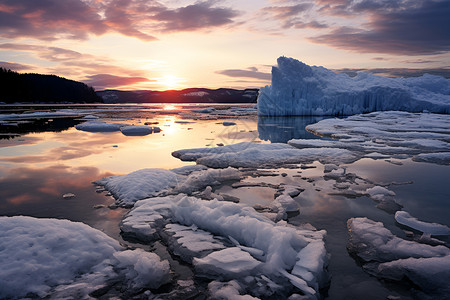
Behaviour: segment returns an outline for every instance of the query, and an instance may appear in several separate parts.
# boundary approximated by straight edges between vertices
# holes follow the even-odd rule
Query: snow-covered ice
[[[258,114],[270,116],[303,115],[350,115],[378,111],[397,110],[415,112],[421,112],[425,110],[437,113],[450,113],[450,80],[443,77],[426,74],[421,77],[413,78],[389,78],[361,72],[354,77],[341,73],[337,74],[323,67],[309,66],[293,58],[279,57],[277,61],[278,66],[272,68],[272,84],[261,88],[258,97]]]
[[[123,221],[122,230],[131,235],[149,241],[157,235],[168,243],[171,250],[186,261],[193,257],[192,262],[198,275],[205,276],[217,280],[236,280],[242,288],[241,292],[255,296],[272,296],[289,294],[295,286],[308,295],[315,295],[327,281],[326,268],[328,260],[323,240],[326,232],[309,229],[296,229],[283,222],[275,223],[258,213],[252,208],[233,203],[214,200],[208,201],[181,195],[161,197],[139,200]],[[261,281],[263,276],[273,283],[272,289],[265,289],[256,294],[256,284]]]
[[[261,266],[262,263],[255,259],[247,252],[238,247],[230,247],[219,251],[215,251],[208,255],[202,258],[195,258],[193,262],[197,272],[204,276],[222,279],[232,279],[237,277],[246,276],[255,273],[255,269]]]
[[[153,128],[150,126],[140,125],[142,126],[134,125],[128,125],[130,126],[126,126],[120,127],[120,131],[123,132],[121,133],[127,136],[144,136],[152,133],[153,132]]]
[[[157,196],[161,192],[175,187],[178,183],[180,176],[173,172],[165,169],[147,168],[149,169],[143,169],[124,175],[106,177],[96,181],[95,184],[104,186],[115,197],[117,205],[126,206],[132,206],[137,201],[145,198]]]
[[[96,120],[92,121],[88,121],[81,124],[76,125],[75,127],[77,130],[91,132],[111,132],[120,131],[120,128],[126,126],[125,124],[115,123],[107,123],[103,121],[99,121]]]
[[[328,148],[338,148],[350,150],[354,154],[361,157],[382,158],[399,157],[403,158],[410,157],[415,161],[421,161],[442,164],[450,164],[450,115],[398,112],[391,111],[389,112],[377,112],[360,115],[356,115],[343,119],[326,119],[307,126],[307,130],[318,135],[335,138],[332,140],[315,140],[297,139],[289,140],[289,144],[300,149],[306,149],[319,147]]]
[[[82,112],[69,109],[63,109],[65,110],[51,111],[43,111],[27,112],[20,114],[4,114],[0,115],[0,120],[13,120],[30,119],[53,118],[76,117],[81,116],[84,114]]]
[[[208,186],[218,185],[227,181],[238,180],[242,177],[240,171],[234,168],[216,169],[208,169],[204,167],[194,166],[187,166],[171,170],[153,168],[143,169],[124,175],[112,176],[103,178],[94,182],[95,184],[103,186],[114,196],[117,205],[128,207],[133,206],[136,201],[146,198],[175,193],[175,194],[182,193],[190,194],[203,190]]]
[[[349,252],[356,255],[363,261],[365,270],[378,277],[394,280],[403,280],[407,278],[424,291],[433,297],[429,299],[441,299],[449,295],[450,288],[449,284],[450,274],[450,249],[444,246],[432,246],[402,239],[394,235],[386,228],[380,222],[376,222],[366,218],[350,218],[347,223],[350,235],[348,248]]]
[[[169,281],[169,261],[161,261],[158,255],[140,249],[134,250],[126,250],[115,240],[103,233],[84,224],[55,219],[39,219],[22,216],[0,217],[0,262],[2,270],[0,274],[0,299],[45,298],[49,296],[55,299],[59,298],[74,297],[81,299],[91,299],[89,294],[97,290],[111,287],[116,283],[121,288],[136,292],[143,288],[156,288]]]
[[[448,226],[436,223],[430,223],[418,220],[418,219],[412,216],[406,211],[397,211],[395,215],[396,221],[401,224],[422,232],[425,234],[436,235],[450,235],[450,229]]]
[[[237,167],[253,167],[274,166],[278,167],[284,164],[290,164],[309,163],[318,160],[324,163],[349,163],[356,160],[357,156],[345,149],[333,148],[318,148],[298,149],[290,145],[278,143],[270,144],[262,144],[243,142],[241,143],[213,148],[207,148],[185,149],[173,152],[172,155],[183,160],[193,160],[200,164],[214,168],[223,168],[228,166]]]

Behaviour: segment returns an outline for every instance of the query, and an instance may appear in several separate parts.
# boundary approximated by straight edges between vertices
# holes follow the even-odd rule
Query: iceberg
[[[278,66],[272,68],[272,84],[261,88],[259,94],[257,102],[259,115],[270,116],[305,115],[325,115],[338,116],[372,112],[393,110],[415,112],[427,111],[437,113],[450,113],[450,80],[443,77],[428,74],[415,78],[389,78],[362,72],[353,77],[343,73],[337,74],[323,67],[309,66],[295,59],[286,57],[279,57],[277,61]]]
[[[169,274],[170,268],[167,260],[162,261],[158,255],[141,249],[127,250],[116,241],[100,231],[81,223],[55,219],[40,219],[22,216],[0,217],[0,263],[2,267],[0,274],[0,299],[7,299],[42,298],[61,299],[92,299],[90,295],[97,292],[104,293],[111,289],[123,289],[132,294],[140,291],[144,288],[158,288],[170,280]]]

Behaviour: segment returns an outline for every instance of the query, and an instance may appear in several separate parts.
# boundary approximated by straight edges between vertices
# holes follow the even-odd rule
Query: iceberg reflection
[[[307,125],[319,122],[319,121],[330,117],[316,116],[281,116],[277,117],[271,116],[258,116],[258,125],[259,139],[268,141],[267,140],[273,143],[285,143],[292,139],[306,139],[321,138],[311,133],[306,131],[305,128]]]

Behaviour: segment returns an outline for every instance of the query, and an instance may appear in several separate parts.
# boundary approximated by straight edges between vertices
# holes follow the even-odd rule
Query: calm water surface
[[[173,168],[191,164],[171,157],[171,152],[182,148],[214,147],[220,144],[227,145],[245,141],[262,143],[285,142],[293,138],[317,138],[303,129],[307,124],[318,122],[321,118],[310,117],[268,118],[250,116],[227,119],[236,122],[236,126],[223,126],[223,120],[190,120],[181,118],[180,111],[184,113],[193,107],[177,106],[159,107],[158,106],[131,106],[89,107],[90,112],[109,122],[142,125],[147,122],[155,122],[163,131],[145,136],[125,136],[121,132],[103,133],[91,133],[77,130],[73,126],[81,121],[74,119],[43,119],[12,127],[0,126],[0,215],[6,216],[21,215],[40,217],[62,218],[86,223],[105,232],[114,238],[121,240],[118,224],[127,210],[107,208],[115,201],[103,192],[97,193],[95,187],[91,182],[106,176],[124,174],[144,168]],[[288,176],[275,176],[245,179],[254,182],[300,184],[305,190],[296,199],[301,207],[301,213],[288,221],[293,224],[309,223],[319,229],[327,229],[326,246],[331,255],[329,270],[332,277],[327,299],[385,299],[388,295],[410,297],[405,288],[381,282],[365,273],[346,252],[348,237],[346,222],[351,217],[365,216],[384,223],[386,227],[401,237],[405,233],[396,225],[393,215],[376,208],[374,202],[367,197],[351,198],[329,194],[333,182],[323,180],[323,166],[316,161],[310,169],[299,170],[285,169],[273,170]],[[396,193],[396,200],[412,215],[422,220],[450,225],[450,191],[449,187],[450,167],[402,160],[402,165],[395,165],[383,160],[363,159],[347,166],[348,171],[379,184],[393,182],[408,183],[389,187]],[[224,185],[219,191],[241,198],[246,205],[262,204],[267,205],[273,198],[274,189],[266,187],[246,187],[235,189]],[[62,198],[65,193],[73,193],[76,197],[68,199]]]

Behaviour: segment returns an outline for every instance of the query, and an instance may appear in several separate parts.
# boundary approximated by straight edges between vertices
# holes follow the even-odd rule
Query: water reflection
[[[72,127],[73,127],[83,121],[72,118],[41,118],[43,119],[24,120],[4,122],[0,125],[0,139],[10,139],[19,137],[22,134],[44,132],[59,132],[67,130]]]
[[[305,128],[308,125],[330,117],[316,116],[294,116],[284,117],[262,116],[258,116],[258,126],[259,138],[262,140],[268,140],[274,143],[285,143],[291,139],[315,139],[321,138],[306,131]]]

